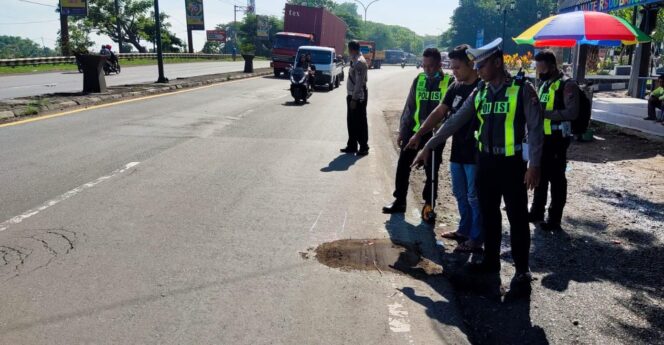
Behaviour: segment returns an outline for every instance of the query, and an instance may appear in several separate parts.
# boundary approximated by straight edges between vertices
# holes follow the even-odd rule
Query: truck
[[[376,47],[375,42],[371,41],[359,41],[360,50],[364,57],[366,61],[369,68],[380,69],[382,65],[385,56],[384,52],[380,52],[376,51]]]
[[[274,72],[275,77],[279,77],[283,73],[287,72],[290,67],[294,64],[297,51],[302,46],[316,46],[334,48],[337,55],[343,55],[345,50],[345,41],[347,26],[344,21],[324,8],[311,7],[291,4],[286,4],[284,12],[284,31],[277,33],[273,45],[271,66]]]
[[[392,50],[386,50],[385,53],[385,63],[390,64],[399,64],[403,61],[402,60],[406,55],[406,54],[403,50],[399,49],[394,49]]]

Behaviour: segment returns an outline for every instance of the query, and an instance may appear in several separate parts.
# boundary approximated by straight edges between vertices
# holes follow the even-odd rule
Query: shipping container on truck
[[[288,67],[294,63],[294,58],[299,47],[305,45],[328,47],[336,49],[336,55],[344,55],[347,26],[344,21],[327,10],[323,8],[286,4],[284,14],[284,31],[276,35],[275,43],[272,53],[272,65],[276,77],[282,72],[285,72]],[[294,37],[293,34],[302,35],[311,35],[309,40],[305,37]]]

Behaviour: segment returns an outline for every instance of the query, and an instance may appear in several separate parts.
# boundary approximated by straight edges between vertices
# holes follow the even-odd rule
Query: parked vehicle
[[[288,66],[294,65],[297,51],[301,46],[314,46],[334,48],[337,53],[342,54],[345,50],[345,39],[347,28],[345,22],[324,8],[320,8],[288,4],[286,4],[284,14],[284,31],[276,34],[276,38],[272,50],[272,59],[271,66],[274,71],[274,75],[278,77],[287,70]]]
[[[314,80],[310,81],[312,86],[327,86],[330,91],[340,86],[341,81],[344,79],[344,67],[343,60],[338,57],[334,48],[311,46],[303,46],[298,49],[295,61],[300,61],[300,57],[303,55],[307,55],[311,57],[311,62],[315,67],[315,73]],[[296,63],[295,68],[300,67]]]

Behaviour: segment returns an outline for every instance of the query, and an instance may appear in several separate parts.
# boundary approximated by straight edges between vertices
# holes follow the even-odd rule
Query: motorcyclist
[[[308,75],[308,79],[307,81],[309,89],[313,89],[313,81],[315,70],[315,66],[311,61],[311,55],[309,54],[303,54],[301,55],[300,56],[300,60],[298,66],[299,67],[306,71]]]
[[[110,56],[109,60],[112,64],[116,64],[118,61],[117,55],[112,51],[112,46],[110,45],[106,45],[106,49],[108,50]]]

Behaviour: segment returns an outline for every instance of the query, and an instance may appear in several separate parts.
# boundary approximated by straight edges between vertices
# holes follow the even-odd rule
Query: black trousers
[[[478,172],[477,179],[480,208],[483,219],[483,228],[485,235],[485,263],[491,266],[500,264],[500,252],[502,237],[502,226],[501,199],[505,200],[506,210],[510,225],[510,233],[512,256],[518,273],[526,272],[529,268],[530,232],[528,220],[528,203],[527,188],[524,181],[527,164],[523,161],[520,153],[513,157],[508,157],[482,153],[479,157]]]
[[[347,148],[357,150],[358,146],[360,150],[369,150],[368,141],[367,105],[368,93],[365,89],[365,100],[361,102],[357,102],[357,106],[356,109],[352,110],[350,104],[352,99],[351,95],[347,96],[347,121],[348,137]]]
[[[418,153],[432,136],[431,134],[423,136],[418,150],[409,149],[405,149],[405,146],[408,142],[407,138],[403,143],[401,149],[397,167],[395,183],[395,190],[393,195],[398,202],[405,204],[409,186],[409,180],[411,171],[410,167],[415,159]],[[432,205],[437,198],[438,194],[438,174],[442,160],[442,156],[444,144],[435,149],[424,167],[426,175],[426,179],[425,186],[422,193],[423,200],[428,204]],[[432,172],[432,162],[435,157],[434,171]],[[433,184],[433,200],[432,197],[432,182]]]
[[[535,190],[530,212],[537,218],[543,219],[547,200],[547,195],[549,188],[549,184],[551,187],[551,200],[548,212],[548,217],[547,221],[552,224],[560,225],[567,197],[567,181],[566,177],[567,159],[567,151],[571,142],[569,138],[564,138],[560,131],[554,131],[552,135],[545,136],[541,165],[541,178],[539,186]]]
[[[657,98],[655,97],[650,97],[648,101],[648,118],[654,120],[656,119],[656,109],[658,108],[662,108],[663,104],[663,102]]]

